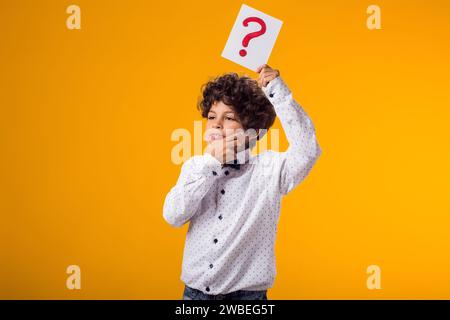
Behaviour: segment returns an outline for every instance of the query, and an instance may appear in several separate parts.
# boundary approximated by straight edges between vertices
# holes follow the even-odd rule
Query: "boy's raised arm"
[[[280,120],[289,144],[288,150],[280,154],[279,162],[280,170],[280,192],[284,195],[288,193],[304,180],[320,155],[322,151],[316,138],[315,128],[309,116],[295,100],[290,90],[281,77],[279,76],[269,82],[266,87],[262,87],[262,89],[274,107],[276,113]]]
[[[163,207],[163,217],[169,224],[176,227],[180,227],[191,219],[198,210],[201,201],[213,185],[216,178],[221,167],[221,163],[210,154],[206,153],[204,155],[198,156],[194,156],[187,160],[182,166],[179,178],[175,186],[171,188],[165,199]]]

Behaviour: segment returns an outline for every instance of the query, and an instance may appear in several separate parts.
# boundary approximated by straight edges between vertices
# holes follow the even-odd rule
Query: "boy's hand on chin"
[[[210,141],[206,147],[205,152],[210,154],[223,164],[232,161],[237,158],[237,153],[247,149],[252,142],[257,139],[257,135],[253,134],[246,134],[241,132],[225,136],[224,138]]]
[[[259,87],[266,87],[269,82],[279,76],[280,76],[280,72],[276,69],[272,69],[269,65],[265,64],[263,64],[255,71],[260,74],[257,80],[257,82]]]

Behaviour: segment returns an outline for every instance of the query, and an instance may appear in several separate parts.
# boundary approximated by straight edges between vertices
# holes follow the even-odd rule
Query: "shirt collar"
[[[251,162],[251,160],[253,157],[253,155],[251,153],[251,148],[247,148],[247,149],[241,151],[237,153],[236,159],[233,160],[235,161],[230,161],[225,164],[222,164],[222,168],[230,166],[231,167],[236,169],[240,169],[240,166],[247,163]]]

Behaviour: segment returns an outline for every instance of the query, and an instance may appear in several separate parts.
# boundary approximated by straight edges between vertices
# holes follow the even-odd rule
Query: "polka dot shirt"
[[[290,90],[279,75],[263,87],[263,91],[273,105],[289,143],[288,149],[283,152],[269,150],[253,156],[248,148],[238,154],[238,165],[231,166],[222,164],[208,153],[191,157],[182,165],[180,175],[176,184],[167,194],[163,208],[163,217],[172,226],[179,227],[190,221],[184,247],[181,280],[187,285],[208,294],[224,294],[239,290],[265,290],[273,286],[274,278],[276,274],[274,245],[280,209],[281,199],[305,179],[321,153],[321,149],[316,139],[314,126],[308,115],[294,99]]]

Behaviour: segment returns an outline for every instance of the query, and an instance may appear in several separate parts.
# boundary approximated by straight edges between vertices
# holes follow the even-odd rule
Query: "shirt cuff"
[[[281,77],[282,76],[279,76],[269,82],[266,87],[262,87],[262,89],[266,96],[272,104],[272,105],[276,105],[282,102],[287,99],[288,96],[292,94],[289,88]]]
[[[205,154],[201,155],[202,156],[195,157],[194,161],[193,172],[196,174],[198,174],[206,176],[218,177],[219,170],[220,170],[222,165],[221,162],[210,154],[206,152]]]

